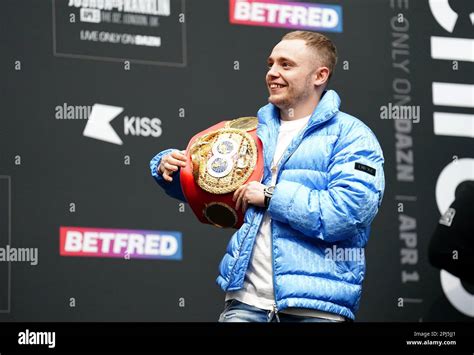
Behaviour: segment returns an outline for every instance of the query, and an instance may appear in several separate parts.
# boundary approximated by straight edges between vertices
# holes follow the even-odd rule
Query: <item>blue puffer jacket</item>
[[[369,128],[356,118],[339,111],[340,99],[335,91],[329,90],[323,96],[306,127],[291,143],[280,161],[276,186],[268,210],[272,220],[272,257],[276,306],[280,311],[289,307],[316,309],[341,315],[353,319],[358,308],[365,271],[365,258],[353,259],[353,251],[364,248],[368,240],[370,225],[380,206],[384,189],[383,154],[377,139]],[[232,237],[220,265],[217,282],[224,291],[235,291],[242,287],[257,233],[265,210],[251,205],[246,212],[244,224]],[[270,166],[275,150],[279,128],[279,109],[269,103],[258,111],[259,124],[256,132],[263,143],[265,167],[262,184],[271,184]],[[172,184],[166,182],[155,172],[162,156],[169,153],[171,149],[159,153],[150,163],[153,176],[170,196],[184,200],[176,173]]]

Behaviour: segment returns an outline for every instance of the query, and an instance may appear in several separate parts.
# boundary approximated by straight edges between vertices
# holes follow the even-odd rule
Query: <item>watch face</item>
[[[271,197],[273,193],[274,189],[274,186],[270,186],[270,187],[265,188],[264,192],[265,196]]]

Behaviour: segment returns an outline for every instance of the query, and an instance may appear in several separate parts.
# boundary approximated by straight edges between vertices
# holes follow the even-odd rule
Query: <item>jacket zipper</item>
[[[274,315],[277,321],[277,322],[281,322],[280,321],[278,314],[278,309],[276,303],[273,303],[272,308],[272,310],[268,316],[268,321],[270,322],[272,319]]]
[[[272,315],[274,314],[279,323],[278,310],[276,294],[276,280],[274,262],[274,248],[273,227],[273,223],[271,219],[271,245],[272,251],[271,249],[272,257],[272,273],[273,285],[274,299]],[[307,134],[315,129],[320,125],[328,121],[329,118],[321,122],[320,122],[308,128],[302,132],[301,137],[297,146],[293,149],[292,153],[287,156],[284,160],[282,159],[277,167],[277,174],[275,184],[276,185],[280,176],[281,171],[280,167],[285,163],[307,135]],[[334,116],[335,112],[332,116],[330,117]]]
[[[273,221],[274,220],[270,219],[270,224],[271,230],[270,228],[271,246],[272,266],[272,271],[273,287],[274,299],[272,315],[274,314],[277,319],[278,323],[279,322],[278,311],[276,292],[276,281],[274,255],[274,248],[273,227]]]
[[[233,280],[233,278],[232,278],[234,270],[240,256],[243,245],[248,236],[251,229],[254,221],[257,215],[257,211],[254,211],[254,215],[251,222],[248,230],[245,236],[242,241],[241,245],[240,245],[238,254],[236,258],[236,262],[234,264],[230,273],[230,277],[228,286],[226,290],[227,291]]]
[[[274,252],[274,248],[273,227],[273,223],[271,219],[271,237],[272,259],[272,272],[273,284],[274,300],[273,309],[271,315],[276,317],[279,323],[278,310],[276,294],[276,277],[275,273]],[[281,166],[285,163],[307,135],[307,134],[326,121],[317,124],[307,129],[301,133],[302,136],[297,145],[292,151],[286,158],[281,160],[277,168],[277,174],[275,184],[277,184],[281,171]]]
[[[276,285],[275,281],[274,262],[273,241],[273,234],[272,221],[270,218],[270,222],[271,230],[270,228],[271,235],[270,233],[271,243],[271,249],[272,277],[273,286],[274,298],[274,302],[272,305],[272,310],[269,316],[270,321],[271,320],[274,314],[277,319],[279,323],[278,311],[278,307],[276,301]],[[259,136],[262,142],[262,146],[264,151],[265,151],[265,140],[264,138]],[[270,162],[270,183],[272,179],[272,175],[271,168],[272,162]],[[264,157],[264,168],[265,166],[265,155]],[[264,176],[262,179],[262,184],[264,180]],[[262,222],[264,217],[263,215],[262,220]],[[274,149],[273,152],[274,154]]]

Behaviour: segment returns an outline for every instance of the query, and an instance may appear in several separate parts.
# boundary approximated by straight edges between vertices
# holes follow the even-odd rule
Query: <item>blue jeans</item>
[[[300,316],[281,313],[274,313],[273,311],[265,310],[246,304],[234,299],[226,301],[224,309],[219,318],[219,322],[340,322],[338,321],[321,318]]]

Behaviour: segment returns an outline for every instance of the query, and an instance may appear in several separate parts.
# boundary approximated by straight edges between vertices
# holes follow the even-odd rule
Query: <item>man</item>
[[[431,238],[428,250],[428,255],[430,264],[437,268],[445,270],[451,274],[465,281],[474,285],[474,240],[473,236],[474,224],[474,180],[465,180],[458,185],[455,190],[455,198],[448,209],[441,217]]]
[[[261,183],[253,182],[241,186],[233,193],[237,208],[242,208],[245,212],[244,224],[233,236],[220,264],[217,282],[226,293],[226,303],[219,322],[248,321],[336,321],[353,320],[358,309],[365,269],[364,253],[357,253],[357,258],[348,257],[347,251],[363,251],[369,235],[370,225],[380,206],[384,190],[383,155],[377,139],[367,126],[354,117],[339,111],[340,99],[334,90],[325,91],[337,60],[336,48],[329,38],[317,33],[296,30],[287,34],[274,48],[269,58],[266,82],[269,92],[269,103],[258,111],[258,134],[264,146],[264,176]],[[152,175],[168,194],[184,200],[179,184],[179,168],[185,166],[184,151],[167,150],[158,154],[150,163]]]

